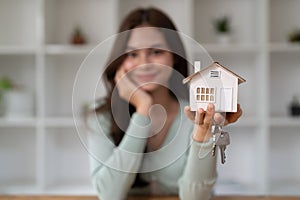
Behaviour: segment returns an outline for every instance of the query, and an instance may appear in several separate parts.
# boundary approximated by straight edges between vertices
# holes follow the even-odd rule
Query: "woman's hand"
[[[194,122],[194,128],[193,139],[198,142],[207,142],[212,135],[211,130],[212,121],[214,114],[214,105],[212,104],[208,104],[206,111],[206,112],[201,108],[197,109],[197,111],[195,112],[190,111],[190,107],[188,106],[185,107],[184,110],[185,113],[190,120]]]
[[[224,126],[235,122],[239,119],[242,114],[242,111],[239,104],[238,104],[237,108],[237,112],[231,113],[226,113],[226,117],[224,121],[224,119],[222,119],[222,115],[215,115],[214,105],[212,104],[208,104],[206,111],[206,112],[201,108],[197,109],[197,111],[195,112],[190,111],[190,107],[186,106],[184,110],[188,118],[193,121],[195,125],[194,128],[193,139],[196,141],[200,142],[204,142],[208,141],[211,137],[212,135],[211,128],[213,121],[213,117],[215,121],[217,120],[221,120],[224,122]],[[220,119],[215,119],[218,118]]]
[[[114,81],[115,79],[116,86],[118,90],[120,97],[130,103],[136,107],[136,112],[146,116],[149,115],[149,110],[152,104],[152,99],[150,95],[146,92],[138,88],[129,78],[126,74],[125,69],[121,66],[117,72]]]
[[[242,113],[243,113],[241,108],[239,103],[238,105],[237,103],[237,112],[230,112],[226,113],[226,118],[224,123],[224,127],[225,126],[232,123],[236,122],[242,115]]]

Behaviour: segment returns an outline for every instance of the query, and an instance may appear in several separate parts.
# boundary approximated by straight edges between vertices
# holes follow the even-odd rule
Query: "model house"
[[[190,106],[192,111],[194,111],[198,108],[203,108],[205,111],[208,103],[214,103],[216,112],[237,112],[238,85],[246,81],[244,79],[227,68],[223,66],[217,62],[212,63],[211,65],[201,70],[200,67],[200,62],[196,60],[195,65],[195,73],[184,79],[183,82],[184,84],[190,81]]]

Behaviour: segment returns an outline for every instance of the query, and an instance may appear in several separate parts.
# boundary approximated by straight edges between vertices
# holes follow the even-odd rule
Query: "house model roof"
[[[199,74],[205,70],[207,70],[212,67],[215,67],[220,68],[228,72],[234,76],[238,78],[238,84],[240,84],[246,81],[246,80],[232,71],[227,68],[228,67],[223,66],[217,62],[215,62],[213,63],[207,67],[189,76],[182,81],[183,83],[184,84],[192,80],[193,78],[194,77]]]

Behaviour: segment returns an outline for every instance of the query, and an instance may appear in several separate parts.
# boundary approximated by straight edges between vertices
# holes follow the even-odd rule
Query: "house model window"
[[[183,84],[190,82],[189,94],[190,92],[190,105],[191,111],[195,111],[199,108],[206,110],[208,104],[213,103],[215,107],[215,112],[237,112],[238,85],[246,81],[244,79],[235,73],[228,68],[222,65],[217,62],[215,62],[203,69],[201,69],[201,61],[195,61],[194,68],[195,70],[193,74],[183,80]]]
[[[202,102],[213,102],[211,103],[215,102],[215,88],[209,88],[201,87],[197,87],[196,92],[196,97],[197,101]]]

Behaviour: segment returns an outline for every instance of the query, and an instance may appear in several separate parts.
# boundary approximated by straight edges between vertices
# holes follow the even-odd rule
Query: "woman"
[[[90,127],[96,127],[99,123],[100,129],[91,128],[89,135],[90,149],[93,154],[91,158],[91,166],[93,183],[101,200],[118,199],[125,199],[129,193],[150,194],[179,194],[180,198],[188,200],[197,199],[208,199],[210,195],[217,176],[216,169],[216,158],[211,155],[212,146],[211,131],[211,126],[214,113],[214,104],[209,104],[207,110],[200,109],[195,113],[190,111],[187,100],[188,90],[181,82],[183,77],[187,77],[187,62],[183,45],[172,21],[162,12],[154,8],[134,10],[126,17],[120,27],[119,33],[126,31],[122,36],[117,38],[106,69],[104,73],[108,94],[105,100],[100,101],[100,106],[96,109],[97,117],[97,122],[90,121]],[[238,112],[227,114],[225,124],[235,122],[241,116],[242,112],[238,105]],[[104,142],[106,135],[114,145],[110,145]],[[182,116],[183,111],[187,116]]]

